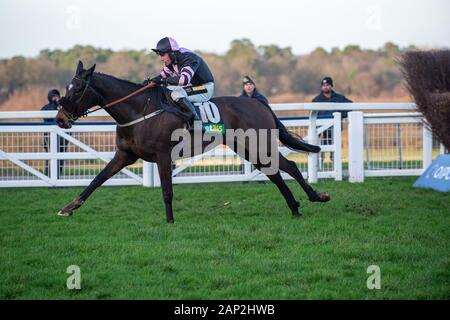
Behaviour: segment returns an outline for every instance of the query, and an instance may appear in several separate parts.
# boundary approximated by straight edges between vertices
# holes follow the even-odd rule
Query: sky
[[[249,38],[255,45],[275,44],[282,47],[291,47],[295,54],[306,54],[320,46],[328,50],[334,47],[342,48],[350,44],[356,44],[364,48],[378,49],[386,42],[391,41],[403,47],[414,45],[427,48],[450,47],[450,1],[446,0],[307,0],[259,0],[193,1],[167,0],[163,1],[143,0],[115,1],[111,0],[0,0],[0,59],[19,55],[30,57],[36,56],[42,49],[68,49],[77,44],[88,45],[116,50],[127,49],[148,49],[154,47],[159,39],[166,36],[174,37],[182,47],[221,54],[227,51],[233,39]]]

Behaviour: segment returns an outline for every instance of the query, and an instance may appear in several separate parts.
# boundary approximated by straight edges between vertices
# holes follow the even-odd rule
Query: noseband
[[[70,99],[69,102],[75,106],[75,111],[71,114],[65,110],[63,106],[59,106],[58,110],[61,110],[65,116],[69,118],[69,122],[70,121],[74,122],[75,121],[81,117],[87,116],[88,114],[103,108],[105,104],[105,100],[103,96],[94,88],[90,85],[91,79],[90,77],[88,81],[86,81],[76,76],[72,79],[80,80],[83,84],[84,81],[86,84],[80,97],[74,102],[73,103]],[[93,110],[87,109],[83,114],[79,115],[77,111],[77,106],[81,106],[86,93],[89,89],[90,90],[92,91],[96,97],[98,101],[102,101],[101,102],[99,106],[100,108]]]

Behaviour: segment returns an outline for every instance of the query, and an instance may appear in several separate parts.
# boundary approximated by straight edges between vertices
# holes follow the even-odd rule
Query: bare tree
[[[450,50],[432,50],[430,51],[409,51],[403,54],[399,60],[406,83],[407,88],[414,99],[418,109],[423,114],[426,119],[426,123],[430,126],[432,131],[440,140],[447,150],[450,150]]]

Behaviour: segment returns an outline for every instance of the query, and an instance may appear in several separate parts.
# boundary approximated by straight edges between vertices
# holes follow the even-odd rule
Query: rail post
[[[424,172],[431,164],[432,160],[432,134],[427,124],[423,122],[423,132],[422,130],[423,136],[423,168]]]
[[[342,150],[341,127],[341,113],[339,112],[334,112],[333,114],[334,118],[333,133],[334,142],[333,142],[335,150],[334,155],[333,162],[334,160],[335,181],[342,181]]]
[[[308,142],[314,145],[318,145],[319,141],[317,131],[317,117],[318,111],[313,109],[310,113],[310,117],[309,122],[310,120],[308,131]],[[318,183],[318,154],[313,153],[309,153],[308,158],[308,181],[311,183]]]
[[[348,112],[349,125],[348,128],[348,148],[349,170],[349,182],[364,182],[364,159],[363,155],[364,149],[363,139],[364,133],[364,127],[363,112],[358,111]]]
[[[153,185],[153,164],[149,162],[145,161],[143,161],[143,186],[146,187],[152,187]]]
[[[52,184],[55,185],[58,179],[59,174],[58,161],[59,150],[58,149],[58,139],[61,139],[56,132],[52,129],[50,131],[49,143],[50,141],[50,155],[51,156],[49,168],[50,174],[49,176]],[[54,126],[48,126],[51,128]]]

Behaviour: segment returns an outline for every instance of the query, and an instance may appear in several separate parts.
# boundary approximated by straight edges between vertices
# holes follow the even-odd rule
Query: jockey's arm
[[[159,75],[155,77],[148,79],[144,81],[143,85],[153,82],[159,85],[164,83],[176,86],[184,86],[189,85],[199,65],[199,60],[197,56],[193,56],[185,59],[179,64],[180,71],[179,75],[171,75],[163,69]]]
[[[173,76],[168,77],[165,81],[169,84],[177,86],[185,86],[191,83],[191,81],[194,75],[198,68],[199,64],[199,60],[197,56],[189,56],[188,58],[184,59],[183,60],[179,65],[180,71],[179,75]]]

